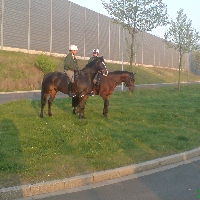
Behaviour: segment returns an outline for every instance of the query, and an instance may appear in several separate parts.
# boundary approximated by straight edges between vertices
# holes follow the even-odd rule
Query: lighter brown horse
[[[94,90],[95,95],[97,95],[101,96],[104,101],[103,116],[106,117],[107,117],[108,113],[109,99],[115,88],[115,87],[123,82],[125,83],[125,84],[131,92],[134,90],[135,86],[135,75],[136,73],[125,71],[112,71],[114,72],[109,72],[108,76],[104,76],[100,75],[100,80],[99,84],[96,84]],[[79,112],[79,108],[78,106],[79,102],[79,98],[75,97],[71,99],[73,100],[72,101],[73,113],[76,114],[76,112]]]

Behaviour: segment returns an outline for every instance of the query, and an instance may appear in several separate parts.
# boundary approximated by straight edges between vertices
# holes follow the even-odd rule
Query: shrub
[[[49,73],[50,72],[55,71],[56,67],[56,65],[53,60],[52,61],[50,57],[43,54],[40,54],[37,58],[35,62],[35,65],[39,68],[45,73]]]

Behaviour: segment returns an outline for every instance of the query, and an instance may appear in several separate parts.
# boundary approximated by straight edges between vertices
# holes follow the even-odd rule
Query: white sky
[[[200,0],[163,0],[163,1],[167,6],[169,18],[175,20],[175,19],[177,15],[177,10],[178,12],[181,7],[184,11],[182,12],[187,15],[187,19],[193,20],[192,21],[192,27],[198,31],[199,33],[200,31]],[[107,12],[103,7],[101,0],[70,0],[70,1],[79,5],[87,8],[94,11],[104,15],[108,16]],[[151,32],[150,33],[159,37],[163,38],[164,36],[165,30],[166,32],[167,27],[157,27],[156,29]]]

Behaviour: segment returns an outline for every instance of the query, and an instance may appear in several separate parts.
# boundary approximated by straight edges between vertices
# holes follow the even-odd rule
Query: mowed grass
[[[119,92],[113,93],[110,99],[109,114],[107,119],[102,116],[103,101],[99,96],[90,97],[87,103],[85,112],[86,120],[79,120],[77,115],[72,115],[71,98],[55,99],[53,105],[52,109],[54,116],[50,118],[47,114],[47,104],[43,120],[39,117],[40,109],[40,101],[34,100],[22,100],[0,105],[0,188],[5,187],[70,177],[113,168],[139,163],[145,161],[170,155],[199,147],[200,141],[200,109],[199,105],[200,93],[200,85],[183,85],[179,93],[175,87],[165,87],[157,89],[136,89],[132,94]]]

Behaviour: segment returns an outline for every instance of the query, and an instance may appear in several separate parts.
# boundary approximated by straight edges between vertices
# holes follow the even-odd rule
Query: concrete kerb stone
[[[80,186],[87,185],[93,183],[93,178],[92,174],[87,174],[85,175],[77,176],[70,178],[68,178],[64,179],[65,184],[64,188],[65,190],[78,187]]]
[[[130,175],[149,170],[176,163],[200,156],[200,147],[193,150],[184,152],[182,153],[157,159],[151,161],[147,161],[142,163],[118,168],[111,170],[102,171],[84,175],[78,176],[73,177],[60,180],[51,181],[43,182],[31,185],[25,185],[0,189],[0,200],[10,200],[18,198],[35,196],[36,195],[45,194],[53,192],[62,191],[69,189],[78,187],[90,184],[104,181],[121,177]]]

